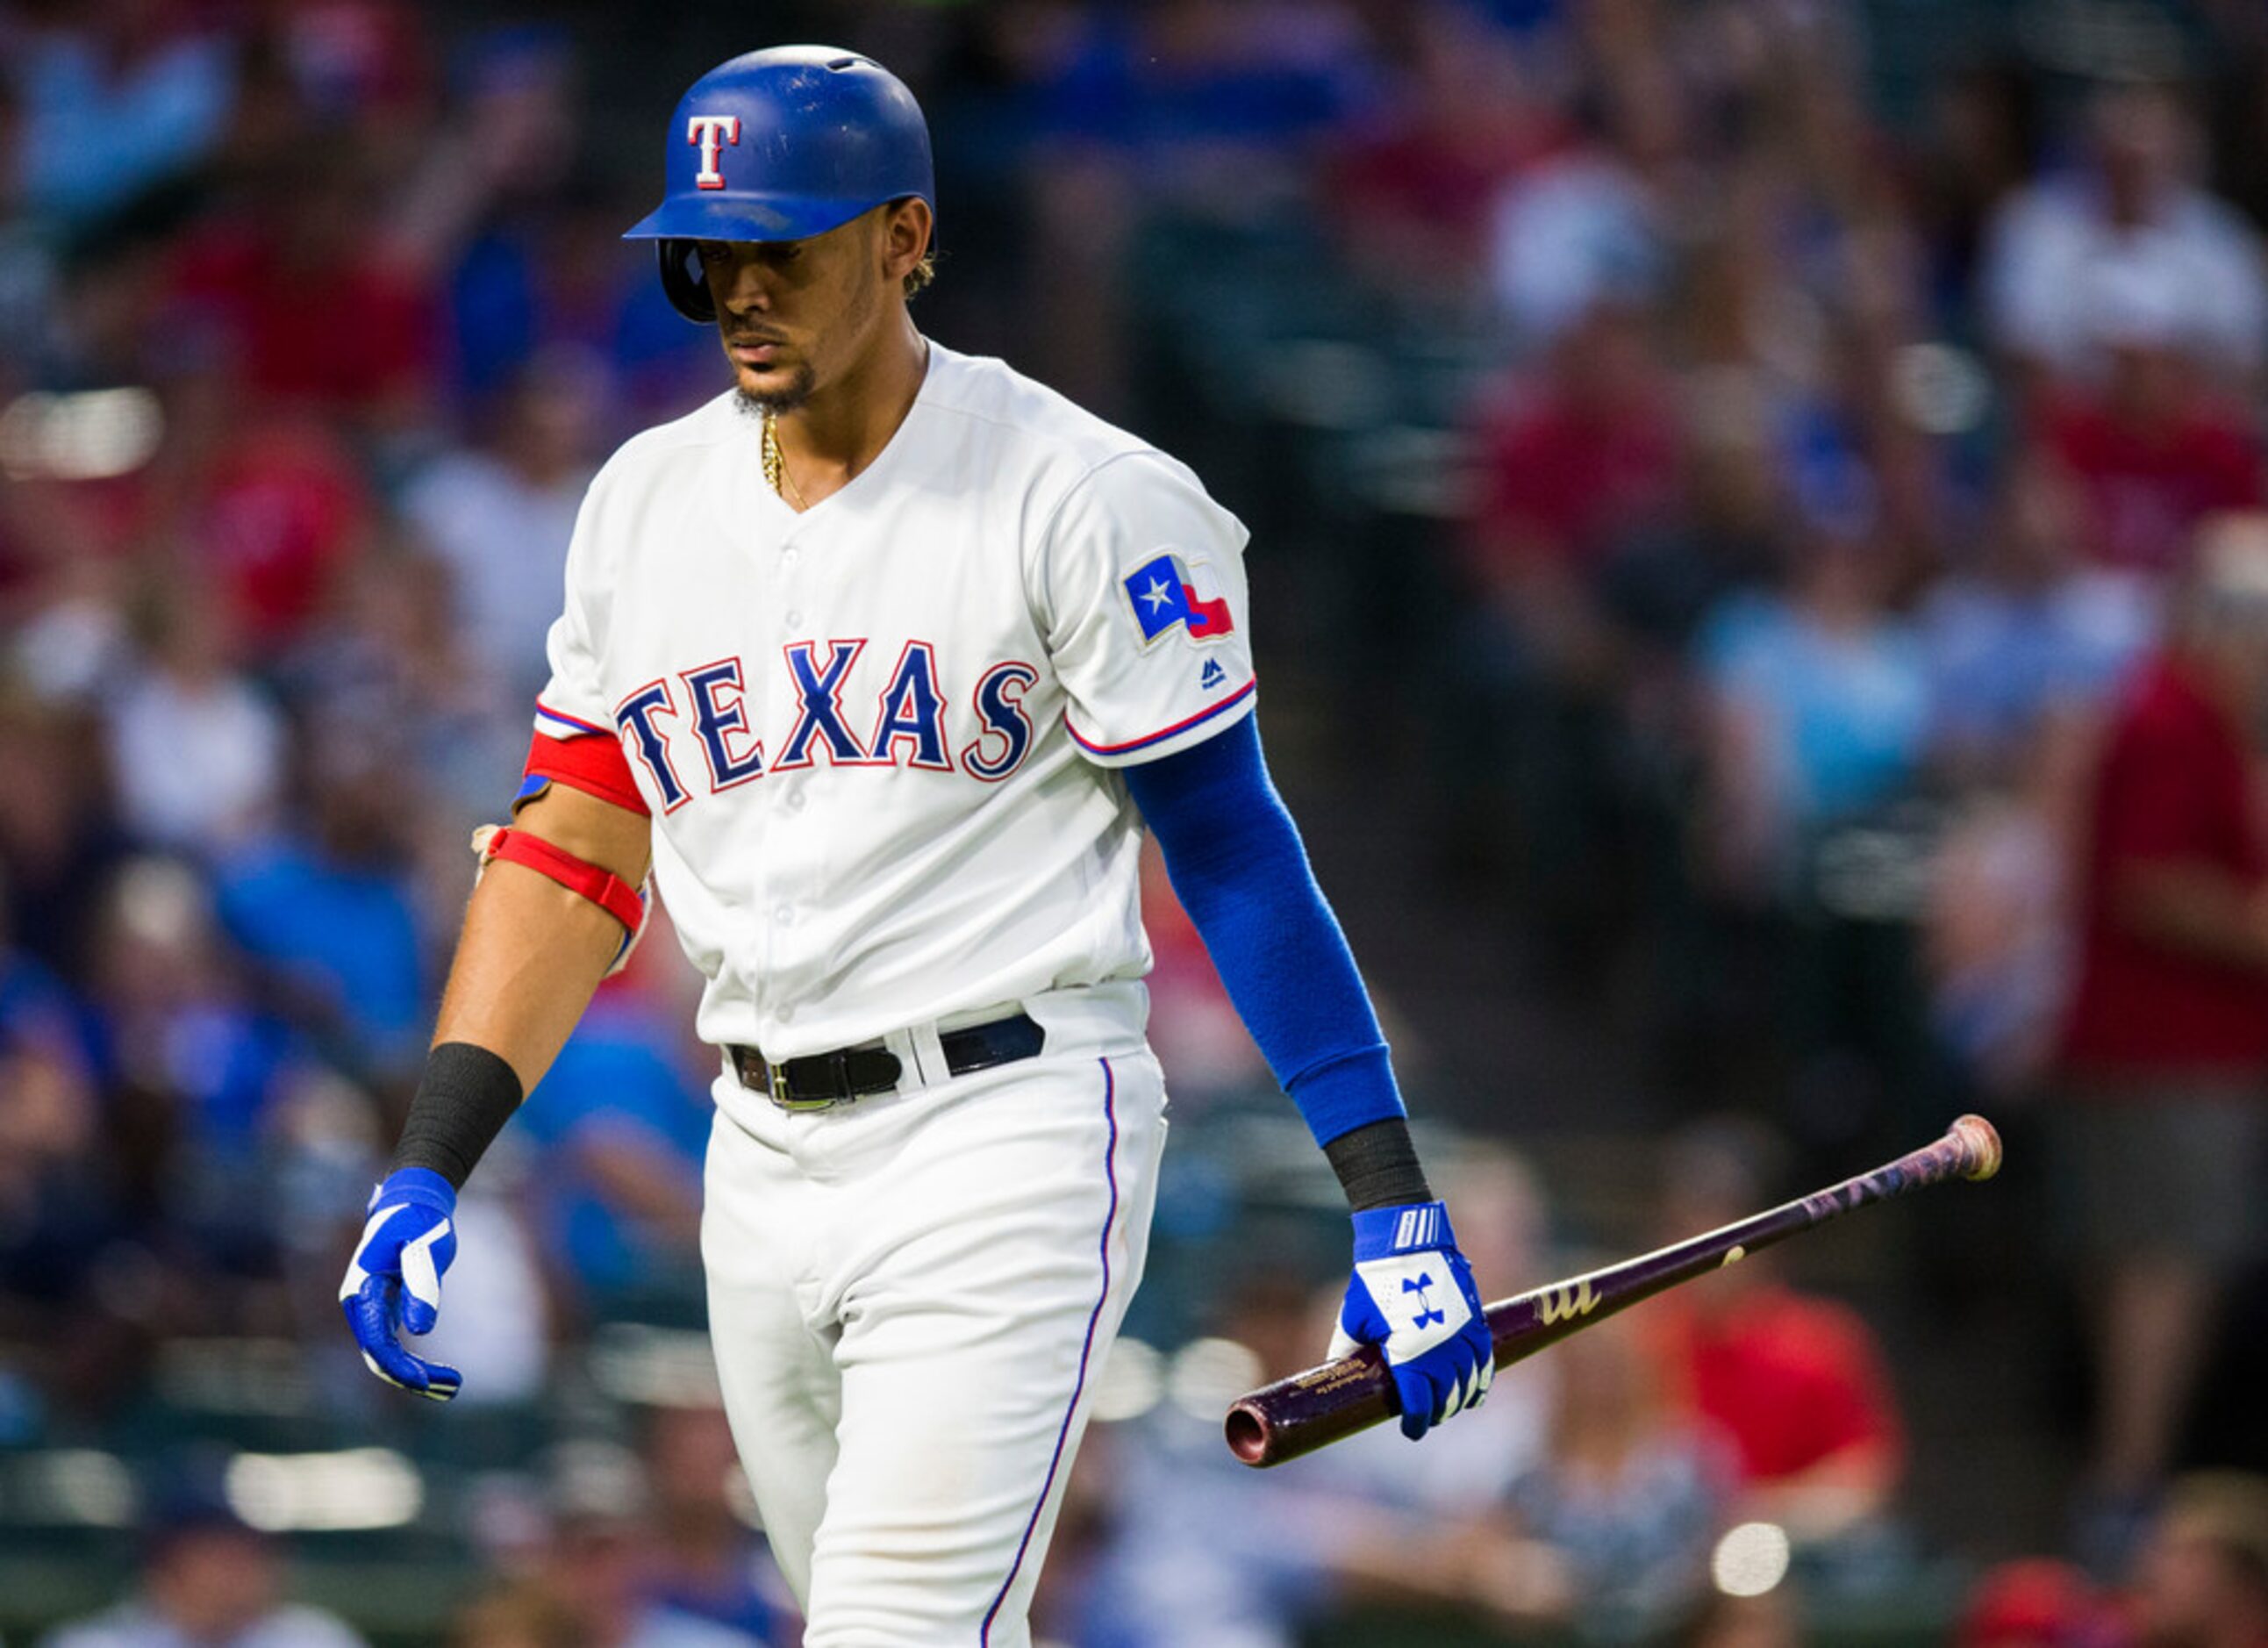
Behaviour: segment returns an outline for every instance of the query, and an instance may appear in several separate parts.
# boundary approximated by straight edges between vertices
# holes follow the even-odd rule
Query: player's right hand
[[[418,1336],[431,1331],[438,1319],[441,1279],[456,1255],[455,1193],[446,1179],[426,1168],[399,1169],[374,1189],[368,1208],[368,1218],[342,1286],[340,1298],[350,1329],[372,1372],[391,1384],[441,1402],[453,1399],[462,1385],[457,1370],[410,1355],[399,1341],[401,1330]]]
[[[1379,1344],[1395,1386],[1403,1434],[1413,1440],[1465,1408],[1479,1406],[1493,1378],[1494,1346],[1469,1265],[1458,1251],[1442,1203],[1432,1202],[1369,1209],[1354,1215],[1354,1268],[1329,1355],[1335,1361],[1365,1344]]]

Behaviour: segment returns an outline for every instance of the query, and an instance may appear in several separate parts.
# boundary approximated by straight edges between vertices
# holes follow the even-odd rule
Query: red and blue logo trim
[[[1194,641],[1212,641],[1232,634],[1236,627],[1226,598],[1219,593],[1204,562],[1190,566],[1170,551],[1153,557],[1122,581],[1145,646],[1179,624]]]

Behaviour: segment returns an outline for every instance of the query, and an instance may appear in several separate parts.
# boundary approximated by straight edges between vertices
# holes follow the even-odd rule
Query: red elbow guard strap
[[[616,876],[526,831],[508,827],[494,830],[482,848],[482,861],[518,863],[534,870],[600,907],[620,922],[630,935],[636,936],[643,923],[646,908],[638,892]]]

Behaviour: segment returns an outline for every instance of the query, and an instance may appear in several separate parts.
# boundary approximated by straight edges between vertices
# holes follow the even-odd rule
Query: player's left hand
[[[1335,1361],[1365,1344],[1381,1345],[1397,1393],[1403,1434],[1414,1440],[1448,1417],[1483,1400],[1494,1372],[1494,1348],[1469,1263],[1457,1250],[1443,1203],[1438,1201],[1372,1209],[1354,1214],[1354,1267],[1329,1355]]]
[[[446,1178],[425,1168],[403,1168],[394,1172],[372,1192],[368,1218],[342,1285],[340,1298],[350,1330],[371,1371],[389,1383],[436,1400],[447,1401],[456,1395],[463,1382],[457,1370],[413,1356],[400,1344],[401,1331],[423,1335],[436,1325],[440,1302],[440,1279],[456,1255],[455,1193]]]

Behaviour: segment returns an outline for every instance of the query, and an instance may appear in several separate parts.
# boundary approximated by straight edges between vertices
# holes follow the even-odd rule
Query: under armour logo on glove
[[[418,1335],[431,1332],[438,1320],[441,1279],[456,1255],[455,1193],[446,1179],[425,1168],[398,1169],[372,1192],[367,1221],[339,1292],[342,1308],[366,1365],[381,1379],[440,1402],[455,1397],[463,1382],[457,1370],[410,1355],[399,1342],[400,1332]]]
[[[1495,1371],[1493,1346],[1469,1266],[1458,1251],[1442,1203],[1372,1209],[1354,1215],[1354,1266],[1329,1354],[1334,1360],[1365,1344],[1381,1345],[1397,1393],[1403,1432],[1413,1439],[1463,1408],[1480,1404]]]
[[[1417,1293],[1419,1309],[1412,1326],[1422,1329],[1431,1324],[1446,1322],[1446,1313],[1439,1309],[1431,1307],[1425,1293],[1434,1283],[1430,1273],[1421,1273],[1415,1279],[1405,1278],[1403,1284],[1404,1293]]]

